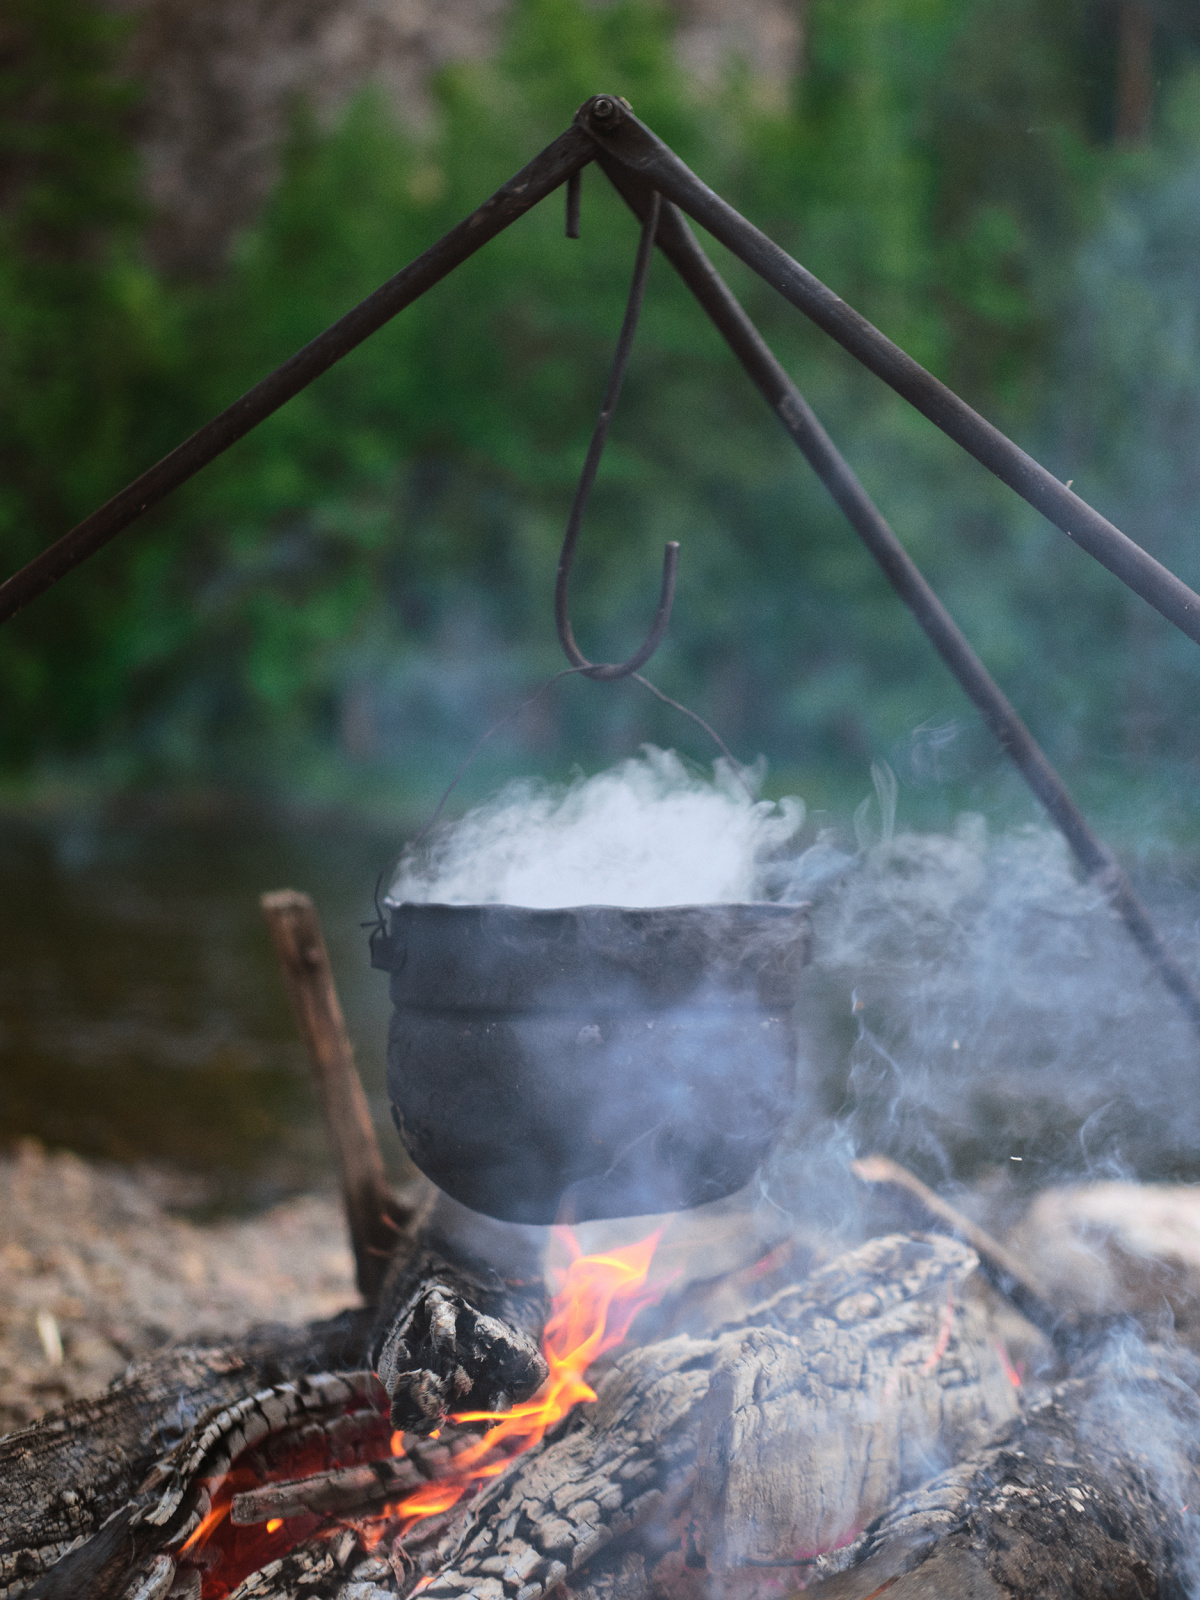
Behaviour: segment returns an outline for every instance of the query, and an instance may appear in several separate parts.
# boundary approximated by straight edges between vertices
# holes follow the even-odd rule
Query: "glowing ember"
[[[572,1259],[556,1295],[541,1340],[550,1375],[535,1398],[504,1413],[472,1412],[454,1414],[450,1420],[457,1425],[491,1424],[481,1436],[457,1448],[444,1476],[372,1515],[367,1526],[359,1525],[360,1542],[368,1549],[386,1535],[400,1538],[422,1519],[446,1512],[490,1478],[502,1472],[512,1459],[539,1443],[549,1428],[578,1404],[597,1398],[584,1376],[599,1356],[622,1342],[636,1314],[662,1292],[645,1285],[661,1230],[639,1243],[597,1255],[583,1256],[570,1230],[556,1230]],[[183,1547],[191,1561],[203,1569],[201,1600],[222,1600],[252,1571],[330,1525],[328,1519],[309,1514],[285,1519],[274,1516],[264,1525],[237,1527],[229,1520],[233,1495],[263,1480],[237,1464],[214,1489],[212,1509]],[[356,1459],[405,1455],[402,1435],[388,1432],[385,1418],[374,1413],[381,1428],[372,1442],[364,1436]],[[293,1477],[322,1470],[329,1462],[312,1458],[301,1465],[293,1456],[268,1473],[269,1479]]]
[[[1021,1360],[1015,1367],[1002,1340],[996,1339],[994,1343],[1006,1376],[1013,1387],[1018,1388],[1022,1386],[1025,1362]]]

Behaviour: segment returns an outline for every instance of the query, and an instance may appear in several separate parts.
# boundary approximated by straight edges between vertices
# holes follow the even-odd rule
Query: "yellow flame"
[[[583,1376],[597,1358],[623,1340],[636,1314],[660,1292],[644,1288],[661,1229],[641,1242],[602,1254],[584,1256],[569,1229],[556,1230],[572,1256],[562,1288],[555,1297],[543,1335],[543,1350],[550,1374],[534,1398],[503,1413],[479,1411],[455,1413],[450,1420],[459,1424],[486,1422],[493,1424],[482,1437],[457,1455],[449,1476],[428,1484],[389,1509],[395,1515],[415,1520],[450,1510],[476,1482],[502,1473],[514,1454],[523,1453],[539,1443],[549,1428],[577,1404],[595,1401],[596,1395]]]

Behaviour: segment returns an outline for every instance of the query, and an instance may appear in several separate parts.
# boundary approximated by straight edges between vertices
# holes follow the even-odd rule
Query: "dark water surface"
[[[150,1159],[179,1163],[206,1175],[217,1203],[253,1204],[330,1178],[329,1158],[308,1076],[258,902],[261,891],[289,886],[309,892],[317,904],[357,1058],[387,1158],[400,1173],[404,1161],[388,1116],[384,1080],[388,1004],[386,976],[369,967],[366,929],[375,877],[399,839],[342,819],[297,822],[229,813],[187,816],[156,811],[134,816],[80,815],[0,823],[0,1142],[31,1135],[51,1145],[123,1161]]]

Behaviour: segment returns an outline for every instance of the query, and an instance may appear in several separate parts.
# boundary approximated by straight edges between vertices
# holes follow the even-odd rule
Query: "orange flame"
[[[447,1512],[484,1481],[501,1473],[514,1457],[539,1443],[549,1428],[577,1404],[597,1398],[584,1376],[596,1358],[623,1341],[637,1313],[662,1293],[645,1285],[661,1231],[636,1244],[593,1256],[583,1256],[571,1232],[555,1230],[572,1257],[543,1333],[542,1347],[550,1375],[535,1398],[504,1413],[468,1412],[453,1415],[453,1423],[489,1423],[493,1425],[454,1455],[444,1476],[425,1484],[402,1501],[386,1506],[358,1527],[360,1541],[370,1549],[386,1537],[401,1537],[422,1519]],[[213,1506],[182,1547],[193,1560],[207,1546],[201,1589],[203,1600],[222,1600],[267,1558],[281,1555],[299,1540],[322,1531],[322,1519],[313,1512],[243,1528],[233,1525],[230,1515],[233,1495],[262,1481],[258,1472],[236,1465],[212,1488]],[[301,1476],[329,1465],[318,1452],[312,1460],[290,1457],[270,1470],[269,1479]],[[386,1420],[379,1416],[380,1434],[366,1456],[382,1455],[390,1448]],[[402,1434],[389,1435],[392,1457],[405,1455]]]
[[[584,1256],[569,1229],[555,1230],[572,1256],[561,1290],[555,1295],[541,1345],[549,1367],[548,1378],[533,1399],[506,1412],[465,1412],[452,1415],[453,1423],[493,1423],[483,1436],[456,1456],[449,1476],[425,1485],[390,1509],[392,1515],[416,1521],[449,1510],[477,1483],[502,1472],[513,1457],[538,1445],[548,1429],[579,1403],[595,1401],[596,1394],[583,1375],[599,1356],[622,1342],[639,1310],[657,1298],[659,1290],[646,1288],[646,1278],[662,1229],[638,1243],[601,1254]],[[399,1436],[393,1437],[393,1450],[399,1448]]]
[[[227,1501],[211,1508],[181,1547],[181,1552],[187,1552],[196,1546],[207,1542],[213,1532],[229,1514],[232,1504]]]

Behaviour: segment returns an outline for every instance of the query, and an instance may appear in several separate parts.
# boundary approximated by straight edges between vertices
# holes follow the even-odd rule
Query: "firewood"
[[[152,1468],[131,1499],[107,1519],[93,1535],[61,1558],[29,1591],[30,1600],[72,1600],[84,1594],[91,1600],[117,1600],[148,1581],[161,1555],[181,1548],[211,1509],[211,1491],[225,1475],[236,1457],[268,1436],[317,1417],[341,1415],[351,1404],[372,1402],[378,1385],[370,1372],[304,1376],[266,1388],[210,1413]]]
[[[137,1363],[101,1397],[74,1402],[32,1426],[0,1439],[0,1481],[4,1486],[0,1516],[0,1597],[23,1591],[91,1537],[108,1518],[127,1506],[151,1467],[192,1430],[201,1416],[236,1402],[271,1383],[300,1375],[308,1366],[342,1365],[351,1350],[362,1347],[361,1320],[349,1316],[302,1329],[267,1328],[238,1345],[189,1346],[164,1352]]]
[[[309,1512],[331,1516],[358,1518],[388,1503],[398,1501],[420,1485],[442,1478],[452,1471],[455,1457],[478,1442],[478,1429],[457,1429],[450,1441],[410,1439],[405,1442],[404,1454],[337,1468],[288,1481],[275,1481],[234,1496],[231,1511],[233,1524],[250,1525],[276,1518],[285,1519]]]
[[[263,1523],[273,1518],[285,1519],[308,1513],[342,1516],[361,1513],[400,1498],[426,1480],[407,1456],[399,1459],[385,1459],[362,1465],[337,1469],[286,1482],[271,1484],[234,1496],[231,1513],[232,1521],[240,1526]]]
[[[316,910],[308,896],[290,889],[263,894],[260,901],[278,958],[292,1009],[307,1049],[342,1192],[355,1259],[358,1287],[366,1300],[373,1303],[382,1284],[402,1218],[386,1178],[383,1161],[354,1059]]]
[[[548,1307],[542,1280],[509,1281],[492,1268],[458,1253],[451,1262],[443,1252],[450,1247],[439,1240],[398,1261],[383,1292],[373,1347],[374,1366],[390,1398],[393,1426],[408,1433],[427,1434],[441,1426],[451,1411],[500,1411],[533,1395],[549,1373],[538,1343]]]
[[[950,1450],[970,1449],[996,1434],[1016,1414],[1016,1396],[974,1306],[952,1295],[977,1264],[973,1253],[951,1239],[893,1236],[854,1250],[760,1308],[749,1321],[704,1338],[680,1336],[626,1352],[597,1386],[598,1402],[576,1412],[536,1450],[520,1458],[476,1499],[464,1524],[424,1562],[423,1600],[537,1600],[612,1544],[636,1531],[652,1539],[691,1503],[691,1547],[698,1562],[791,1561],[798,1549],[815,1549],[932,1472],[940,1429]],[[736,1519],[751,1510],[759,1521],[753,1532],[742,1533]],[[779,1425],[790,1429],[773,1442],[768,1434]]]
[[[395,1600],[397,1580],[393,1566],[387,1561],[364,1550],[354,1530],[348,1528],[341,1539],[316,1541],[300,1547],[271,1562],[245,1580],[230,1596],[230,1600],[294,1600],[298,1596],[319,1600],[334,1594],[346,1596],[346,1600]]]

